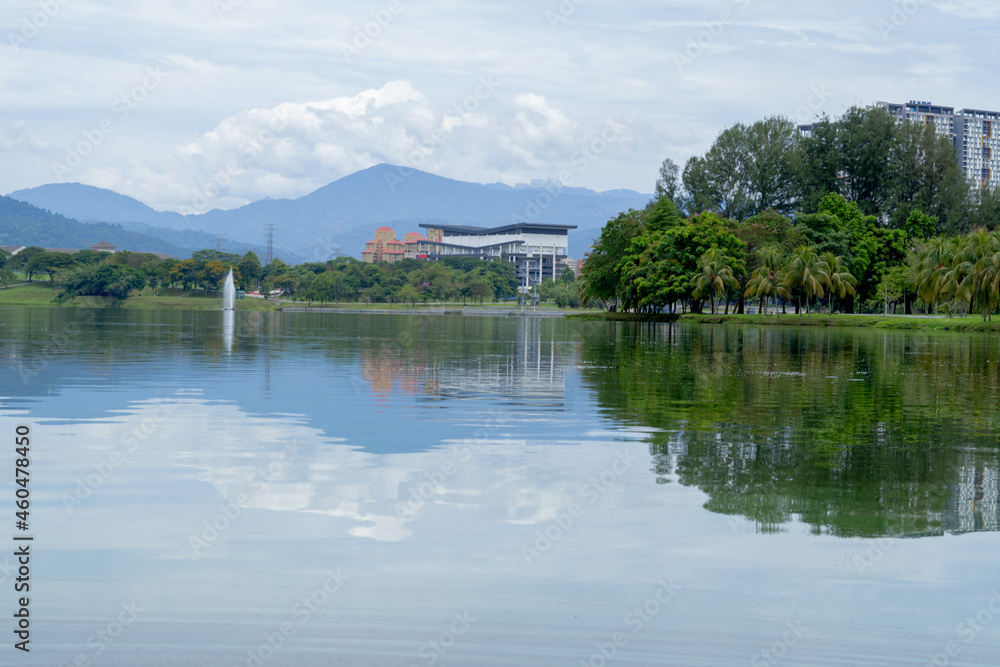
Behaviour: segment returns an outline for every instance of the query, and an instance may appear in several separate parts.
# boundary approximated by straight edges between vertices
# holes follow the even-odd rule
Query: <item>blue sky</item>
[[[419,0],[331,3],[318,0],[104,0],[7,0],[0,15],[0,193],[53,182],[83,182],[131,195],[159,209],[191,211],[199,193],[209,192],[213,207],[232,208],[263,197],[296,197],[357,170],[382,162],[415,166],[439,175],[471,181],[513,183],[568,175],[572,184],[598,189],[629,188],[650,193],[663,157],[682,162],[706,149],[720,130],[735,122],[782,114],[804,122],[823,112],[836,116],[853,104],[918,99],[962,107],[1000,110],[997,34],[1000,4],[983,0],[847,1],[835,4],[741,0],[659,2],[578,0],[497,3]]]

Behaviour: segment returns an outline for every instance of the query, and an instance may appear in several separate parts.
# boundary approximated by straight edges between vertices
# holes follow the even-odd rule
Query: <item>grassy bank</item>
[[[746,315],[674,314],[656,314],[604,313],[569,315],[569,319],[641,322],[677,322],[702,324],[839,327],[852,327],[903,330],[982,331],[1000,332],[1000,318],[984,322],[979,315],[952,318],[938,317],[826,314],[796,315]]]
[[[0,306],[63,307],[81,307],[100,308],[117,307],[130,309],[219,310],[222,305],[221,296],[187,293],[180,290],[145,290],[122,301],[107,297],[78,296],[61,303],[53,302],[58,292],[44,283],[32,283],[0,290]],[[267,311],[278,310],[277,301],[251,298],[236,301],[236,310]]]
[[[132,309],[184,309],[213,310],[221,308],[222,299],[220,295],[187,292],[177,289],[145,289],[121,302],[108,297],[75,297],[60,304],[53,301],[58,292],[44,281],[10,287],[6,289],[0,288],[0,306],[90,307],[118,307]],[[466,305],[459,302],[431,302],[414,304],[402,303],[391,304],[381,303],[368,304],[355,302],[327,303],[282,300],[281,306],[339,309],[358,311],[376,310],[413,311],[424,311],[429,308],[478,308],[508,311],[513,308],[520,308],[516,304],[487,302],[481,305],[469,301]],[[269,311],[279,309],[278,301],[248,297],[236,302],[236,310]],[[559,310],[554,304],[538,305],[538,309]]]

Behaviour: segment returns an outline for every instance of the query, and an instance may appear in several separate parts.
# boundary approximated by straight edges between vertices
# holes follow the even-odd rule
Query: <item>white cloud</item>
[[[229,207],[266,196],[296,196],[359,168],[383,161],[410,164],[420,143],[434,145],[418,166],[452,178],[512,182],[557,175],[609,117],[627,119],[629,130],[579,177],[578,184],[600,189],[623,187],[651,190],[660,160],[669,156],[681,162],[705,150],[720,130],[733,123],[798,110],[816,85],[834,93],[819,111],[837,115],[850,105],[882,99],[934,98],[948,104],[1000,109],[1000,93],[988,84],[998,48],[992,39],[1000,6],[986,0],[930,0],[894,22],[893,10],[906,4],[845,0],[833,17],[826,6],[768,0],[704,3],[689,0],[580,3],[554,27],[545,15],[558,5],[516,0],[500,5],[471,0],[459,7],[449,0],[408,2],[349,63],[342,51],[383,5],[348,5],[308,0],[252,0],[220,16],[210,3],[188,0],[152,5],[121,0],[74,0],[16,52],[0,39],[0,117],[25,125],[0,124],[7,161],[0,165],[0,192],[54,181],[52,165],[112,113],[108,105],[142,81],[147,67],[160,65],[168,77],[66,180],[92,181],[151,198],[147,204],[174,209],[187,204],[279,110],[287,111],[288,126],[249,160],[240,162],[211,205]],[[19,29],[21,15],[36,5],[25,0],[0,25],[0,36]],[[483,75],[502,82],[486,101],[472,99]],[[706,45],[681,72],[674,59],[694,42]]]
[[[933,6],[944,12],[965,18],[993,20],[1000,17],[1000,6],[992,0],[959,0],[946,2],[937,3]]]

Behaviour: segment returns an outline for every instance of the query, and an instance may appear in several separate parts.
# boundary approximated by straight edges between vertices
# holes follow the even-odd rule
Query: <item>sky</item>
[[[6,0],[0,15],[0,193],[57,182],[81,182],[130,195],[158,209],[194,213],[209,208],[234,208],[265,197],[298,197],[361,169],[386,162],[466,181],[513,184],[547,178],[600,191],[623,188],[652,193],[661,161],[669,157],[679,164],[707,150],[721,129],[778,114],[802,122],[878,101],[922,100],[962,108],[1000,110],[999,40],[1000,4],[992,0],[845,0],[837,4],[743,0],[688,1],[512,0],[505,3],[445,0],[381,0],[349,3],[303,0]]]

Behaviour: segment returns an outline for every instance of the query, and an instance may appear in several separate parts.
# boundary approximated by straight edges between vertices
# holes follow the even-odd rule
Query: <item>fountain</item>
[[[232,269],[231,268],[225,280],[223,292],[223,309],[226,311],[231,311],[235,310],[235,300],[236,292],[234,282]]]

